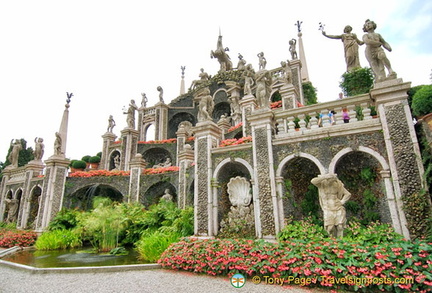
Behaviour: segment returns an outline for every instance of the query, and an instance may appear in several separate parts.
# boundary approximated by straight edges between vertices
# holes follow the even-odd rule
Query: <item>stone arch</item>
[[[111,170],[116,169],[115,163],[115,159],[118,154],[120,160],[121,162],[121,150],[119,149],[115,149],[111,151],[108,156],[109,160],[108,170]]]
[[[26,223],[24,223],[24,227],[34,229],[35,227],[37,217],[40,205],[40,201],[42,192],[42,189],[38,184],[31,189],[29,199],[29,209],[27,214]]]
[[[310,215],[320,219],[322,215],[319,205],[318,190],[311,182],[311,180],[320,174],[325,174],[326,170],[322,163],[315,157],[309,154],[300,152],[300,153],[290,155],[286,157],[280,162],[276,171],[277,192],[280,203],[280,206],[284,209],[280,212],[286,217],[291,216],[295,219],[300,219]]]
[[[230,104],[228,100],[228,96],[227,92],[225,88],[220,88],[213,94],[214,108],[212,113],[212,117],[215,122],[219,121],[221,116],[225,114],[226,117],[231,116],[231,108]]]
[[[228,223],[228,218],[230,218],[235,224],[236,220],[232,213],[236,211],[237,208],[233,208],[228,195],[228,184],[232,178],[239,176],[245,178],[251,185],[253,203],[247,207],[248,213],[252,219],[252,220],[242,224],[243,225],[242,232],[246,233],[245,236],[255,237],[259,232],[257,228],[259,225],[257,199],[258,198],[256,188],[253,184],[253,177],[254,171],[251,165],[246,160],[239,158],[229,158],[225,159],[217,165],[213,173],[212,196],[213,194],[213,213],[215,217],[212,224],[213,228],[212,230],[213,235],[219,234],[221,224]],[[221,230],[223,234],[230,229],[225,228]]]
[[[148,149],[142,154],[143,158],[147,163],[147,168],[150,168],[155,165],[158,164],[165,162],[168,157],[173,163],[173,158],[170,152],[164,148],[158,147],[153,147],[149,149]]]
[[[145,141],[152,140],[155,138],[156,132],[155,122],[153,121],[151,122],[147,122],[143,124],[143,131],[142,129],[143,139]],[[150,132],[153,128],[153,133],[150,133]]]
[[[391,184],[386,184],[385,180],[390,180],[389,175],[389,166],[385,159],[377,152],[367,147],[360,146],[357,150],[348,147],[338,152],[332,160],[329,166],[329,173],[337,174],[339,179],[345,184],[345,188],[351,193],[351,198],[345,205],[348,219],[354,217],[360,220],[362,224],[366,225],[372,222],[379,221],[387,223],[392,223],[392,213],[389,200],[389,194],[392,202],[394,198]]]
[[[3,215],[3,221],[7,221],[8,211],[8,201],[6,200],[12,200],[14,196],[15,193],[14,192],[12,189],[9,189],[6,194],[5,199],[2,203],[3,207],[4,207],[4,211],[2,217]]]
[[[191,113],[185,112],[179,112],[181,113],[177,113],[169,120],[168,125],[168,138],[176,138],[176,133],[178,129],[180,123],[184,121],[187,121],[194,125],[196,124],[196,119]]]
[[[282,101],[282,97],[279,91],[279,89],[276,89],[272,91],[270,95],[270,102]]]
[[[73,209],[88,210],[92,209],[92,204],[94,197],[98,196],[110,198],[114,202],[123,202],[124,198],[123,194],[115,187],[109,184],[103,183],[91,183],[84,186],[82,186],[64,198],[63,206],[67,208]]]
[[[170,193],[173,197],[174,202],[177,202],[178,198],[176,188],[173,184],[167,181],[160,181],[150,186],[145,192],[146,193],[141,194],[139,200],[140,203],[147,207],[154,204],[157,204],[162,196],[164,195],[166,189],[168,189]]]

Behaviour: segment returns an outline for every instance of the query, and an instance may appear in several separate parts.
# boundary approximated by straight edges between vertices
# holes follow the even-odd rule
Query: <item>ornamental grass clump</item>
[[[79,235],[75,231],[71,230],[58,229],[58,230],[49,231],[42,234],[37,240],[35,244],[36,249],[41,250],[52,250],[73,248],[82,246],[82,242]]]

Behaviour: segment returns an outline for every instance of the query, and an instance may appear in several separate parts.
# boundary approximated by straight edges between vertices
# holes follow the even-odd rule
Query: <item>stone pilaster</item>
[[[407,227],[407,222],[404,211],[402,207],[402,197],[408,198],[415,193],[419,192],[425,186],[422,177],[424,172],[421,157],[409,107],[407,101],[407,92],[410,87],[410,83],[404,83],[401,78],[392,80],[376,83],[371,91],[371,96],[375,101],[378,113],[381,120],[388,159],[390,167],[391,181],[393,183],[394,195],[394,203],[389,203],[389,209],[397,208],[397,211],[391,211],[392,215],[397,215],[398,223],[393,227],[400,227],[400,231],[405,237],[409,237],[409,233]]]
[[[100,165],[100,169],[107,170],[109,170],[110,166],[110,156],[109,158],[110,145],[114,142],[117,137],[116,135],[110,132],[108,132],[103,135],[102,136],[103,140],[102,155]]]
[[[137,151],[138,136],[139,134],[137,130],[129,128],[126,128],[121,131],[122,142],[121,157],[121,164],[120,169],[123,170],[128,171],[129,169],[129,163],[135,155]]]
[[[213,208],[212,185],[211,187],[212,170],[211,149],[218,146],[222,130],[212,121],[206,121],[197,123],[193,130],[195,134],[195,157],[196,163],[195,167],[194,206],[194,232],[196,236],[214,236],[214,227],[217,220],[214,217]]]
[[[284,110],[289,109],[297,108],[297,101],[299,98],[299,93],[295,87],[291,84],[285,84],[280,88],[279,93],[281,94],[282,100],[282,106]]]
[[[17,220],[17,228],[26,228],[26,225],[30,210],[30,195],[31,180],[34,178],[43,174],[43,170],[45,167],[42,161],[36,161],[32,160],[25,167],[25,180],[23,186],[23,193],[21,199],[20,208]]]
[[[129,163],[130,171],[129,193],[128,203],[129,202],[137,202],[139,201],[140,189],[140,183],[141,175],[146,167],[147,163],[145,161],[142,157],[142,155],[138,153],[135,156]]]
[[[162,140],[167,139],[168,119],[168,105],[165,104],[161,102],[160,102],[155,105],[155,121],[156,123],[155,140]]]
[[[252,95],[245,95],[240,101],[240,105],[242,113],[243,134],[244,137],[250,135],[250,131],[249,130],[250,128],[248,124],[248,120],[245,118],[249,115],[257,108],[256,98]]]
[[[296,60],[290,60],[290,67],[292,71],[293,75],[293,79],[292,83],[296,90],[299,94],[299,100],[301,104],[305,105],[305,102],[302,87],[302,83],[304,82],[308,82],[308,80],[302,80],[302,64],[300,60],[298,59],[294,59]]]
[[[179,173],[178,196],[178,207],[184,209],[187,204],[187,197],[188,183],[187,170],[191,165],[194,161],[194,151],[189,144],[186,144],[183,149],[183,150],[178,153],[178,158],[177,160],[179,168]]]
[[[4,221],[5,220],[4,218],[6,206],[5,201],[7,190],[6,191],[6,186],[10,178],[11,174],[10,170],[8,169],[4,169],[2,173],[3,175],[0,186],[0,222]]]
[[[65,182],[67,175],[70,161],[67,159],[63,159],[53,156],[45,161],[46,166],[46,170],[43,185],[43,189],[41,197],[41,202],[36,222],[36,230],[40,231],[46,228],[55,215],[61,210],[63,199]]]
[[[253,112],[248,118],[252,128],[253,148],[253,155],[254,181],[258,191],[257,207],[259,214],[259,222],[256,223],[259,238],[265,238],[274,239],[276,235],[281,229],[281,217],[279,205],[280,201],[278,199],[276,189],[276,183],[273,159],[272,138],[273,113],[268,109],[262,109]]]

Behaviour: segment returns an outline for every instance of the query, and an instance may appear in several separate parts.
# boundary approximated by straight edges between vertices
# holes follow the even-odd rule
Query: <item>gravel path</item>
[[[21,292],[26,293],[46,293],[51,292],[55,293],[110,292],[126,292],[124,293],[137,292],[142,293],[149,292],[154,293],[161,292],[165,293],[178,292],[197,292],[201,293],[210,292],[216,292],[220,293],[229,292],[243,292],[247,293],[262,292],[270,293],[277,292],[293,293],[330,292],[318,289],[305,289],[294,286],[283,286],[260,284],[255,286],[249,278],[243,288],[234,288],[230,283],[228,278],[197,275],[192,273],[159,269],[135,271],[109,272],[71,273],[34,273],[24,270],[0,265],[0,292],[9,293],[17,293]]]

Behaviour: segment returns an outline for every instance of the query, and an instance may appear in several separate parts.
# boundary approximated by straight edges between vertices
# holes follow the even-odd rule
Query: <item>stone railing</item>
[[[155,108],[154,106],[152,107],[148,107],[144,109],[144,115],[146,116],[151,115],[155,115]]]
[[[370,107],[374,105],[368,94],[366,94],[329,102],[316,104],[308,106],[285,110],[279,109],[274,110],[275,117],[277,124],[278,135],[280,136],[286,134],[305,134],[306,132],[334,126],[339,126],[349,128],[355,127],[355,124],[366,122],[376,117],[372,117]],[[349,123],[345,124],[343,120],[343,110],[347,111],[350,118]],[[334,123],[330,123],[329,119],[327,115],[329,111],[335,111],[334,118]],[[320,114],[323,114],[322,125],[318,125]],[[356,112],[356,108],[361,110],[361,116]]]

